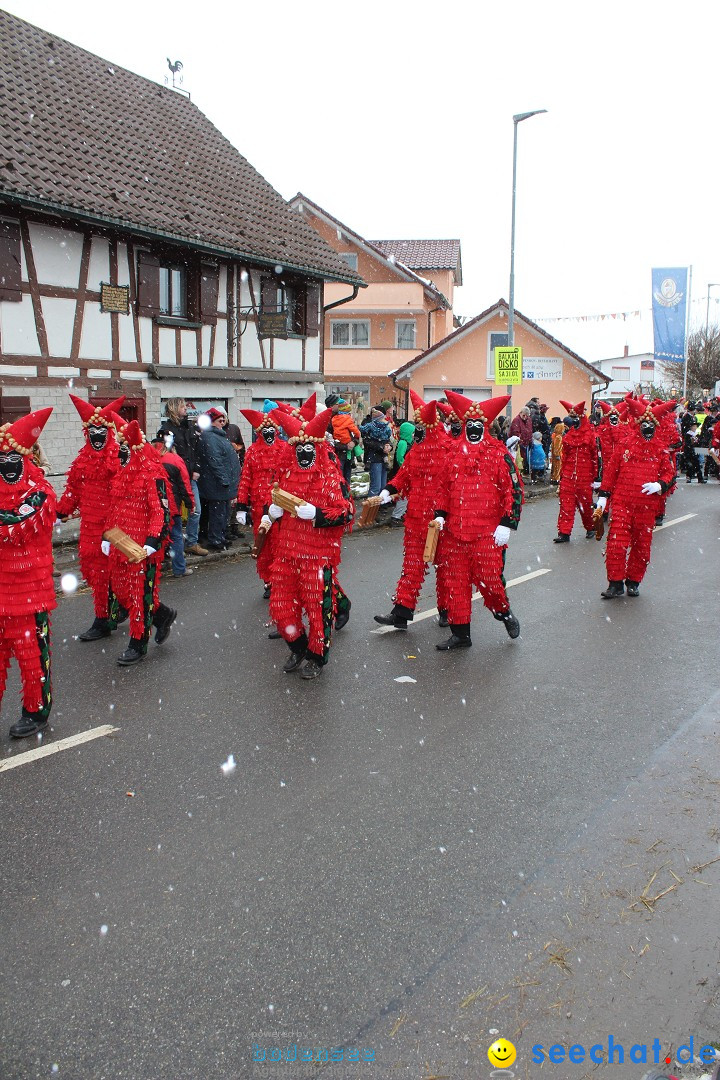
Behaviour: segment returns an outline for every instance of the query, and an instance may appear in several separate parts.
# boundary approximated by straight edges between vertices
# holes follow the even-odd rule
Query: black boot
[[[282,636],[279,630],[273,628],[268,634],[268,638],[273,640],[280,639]]]
[[[132,666],[137,664],[145,658],[146,652],[146,646],[144,642],[137,639],[130,638],[128,647],[122,655],[118,658],[117,663],[120,666]]]
[[[626,579],[625,583],[627,595],[630,597],[635,597],[639,596],[639,582],[633,581],[629,579]]]
[[[315,679],[322,673],[323,667],[322,658],[308,651],[299,670],[300,677],[307,680]]]
[[[570,535],[568,534],[559,533],[557,537],[552,541],[557,544],[564,543],[569,543],[570,539]]]
[[[451,626],[451,634],[450,638],[443,642],[436,645],[436,649],[440,651],[449,651],[462,648],[469,648],[472,644],[470,636],[470,624],[456,624]]]
[[[14,738],[21,738],[34,735],[43,730],[47,725],[48,721],[47,716],[43,716],[41,712],[30,712],[23,707],[19,721],[11,726],[9,730],[10,736]]]
[[[520,633],[520,626],[519,621],[509,608],[505,613],[497,612],[492,612],[495,619],[503,622],[509,637],[516,640]]]
[[[112,627],[109,620],[96,617],[93,623],[89,629],[78,635],[78,640],[85,642],[90,642],[109,637],[112,631]]]
[[[347,605],[344,610],[339,612],[335,621],[335,630],[341,630],[346,625],[349,620],[351,606],[351,602],[348,598]]]
[[[408,622],[413,619],[413,610],[398,604],[395,604],[391,612],[385,616],[375,616],[373,620],[382,625],[392,626],[399,630],[406,630]]]
[[[263,599],[269,599],[271,595],[271,583],[265,583],[263,595]]]
[[[624,595],[624,584],[622,580],[618,581],[609,581],[607,589],[600,593],[602,598],[609,599],[618,597]]]
[[[595,535],[595,531],[594,527],[592,528],[586,529],[586,539],[594,538],[596,534]]]
[[[439,609],[438,614],[438,627],[445,628],[449,626],[448,613],[446,609]]]
[[[664,514],[660,514],[656,516],[654,524],[656,528],[657,527],[663,524],[664,518]]]
[[[284,665],[283,670],[286,673],[293,673],[300,667],[304,660],[307,649],[307,636],[303,633],[300,637],[293,641],[288,643],[291,653],[290,657]]]
[[[126,621],[129,616],[129,612],[126,608],[119,604],[118,615],[116,621],[115,619],[116,626],[120,625]]]
[[[172,625],[177,617],[177,611],[161,603],[158,607],[153,618],[153,625],[156,629],[155,640],[156,644],[160,645],[168,638]]]

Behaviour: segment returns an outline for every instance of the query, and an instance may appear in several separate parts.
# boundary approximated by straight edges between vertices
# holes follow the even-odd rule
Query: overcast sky
[[[460,237],[465,285],[456,295],[455,311],[470,317],[509,293],[513,114],[543,108],[549,111],[519,125],[515,306],[534,319],[644,310],[643,319],[542,323],[550,332],[589,360],[652,349],[651,267],[692,266],[693,321],[704,325],[709,282],[720,282],[718,43],[720,39],[720,4],[715,0],[610,0],[595,6],[571,0],[485,2],[481,0],[367,0],[359,6],[337,0],[174,3],[132,0],[109,6],[86,0],[0,0],[7,10],[158,83],[170,76],[165,58],[183,61],[184,86],[194,101],[286,199],[300,190],[367,239]],[[711,290],[710,320],[720,321],[720,289]]]

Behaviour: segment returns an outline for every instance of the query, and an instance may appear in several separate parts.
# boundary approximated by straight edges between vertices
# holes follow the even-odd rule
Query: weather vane
[[[167,65],[172,74],[172,83],[173,89],[176,89],[183,84],[183,77],[178,74],[183,68],[183,63],[179,60],[173,62],[167,57]],[[167,85],[167,77],[164,78]]]

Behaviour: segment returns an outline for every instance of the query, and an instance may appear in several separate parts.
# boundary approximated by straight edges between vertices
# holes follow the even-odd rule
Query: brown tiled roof
[[[261,263],[275,263],[328,279],[363,284],[362,280],[281,197],[190,100],[183,95],[137,75],[0,10],[0,200],[13,199],[30,206],[60,208],[70,214],[143,232],[159,234],[209,250]]]
[[[507,302],[501,298],[495,303],[423,352],[389,373],[396,378],[409,375],[411,370],[422,365],[457,339],[476,329],[489,318],[500,312],[510,313]],[[595,367],[516,309],[514,309],[514,320],[542,337],[562,352],[595,379],[605,380],[606,387],[611,380]]]
[[[416,239],[414,240],[378,240],[371,242],[387,255],[398,259],[407,266],[415,270],[448,269],[455,270],[460,260],[460,239]]]

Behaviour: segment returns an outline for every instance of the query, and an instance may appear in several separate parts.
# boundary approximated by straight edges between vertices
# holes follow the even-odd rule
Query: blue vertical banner
[[[654,357],[660,360],[683,361],[685,358],[686,338],[688,277],[688,268],[652,268],[652,302],[654,337]]]

